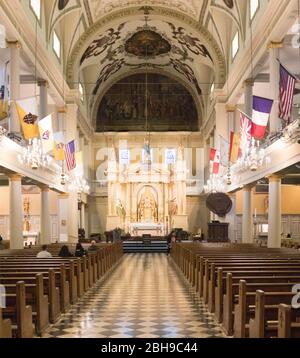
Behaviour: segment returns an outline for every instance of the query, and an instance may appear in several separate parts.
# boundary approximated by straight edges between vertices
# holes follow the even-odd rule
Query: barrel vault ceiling
[[[200,116],[205,115],[205,97],[210,93],[210,86],[214,82],[217,87],[222,87],[226,79],[227,58],[233,34],[238,30],[243,38],[247,8],[247,2],[243,0],[126,0],[47,0],[45,19],[47,23],[49,43],[54,29],[63,40],[65,69],[68,82],[71,88],[76,88],[80,81],[83,85],[88,109],[91,119],[95,117],[102,97],[111,86],[124,77],[134,73],[153,72],[169,76],[184,85],[195,98]]]

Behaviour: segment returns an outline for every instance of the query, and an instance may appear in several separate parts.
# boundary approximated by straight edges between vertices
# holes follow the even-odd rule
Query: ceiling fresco
[[[112,85],[124,77],[136,73],[140,73],[146,70],[168,76],[177,81],[193,92],[193,96],[198,97],[198,104],[204,112],[204,101],[201,97],[209,92],[211,82],[215,83],[216,88],[221,87],[225,83],[227,65],[225,60],[230,50],[230,44],[226,42],[234,27],[239,29],[242,39],[245,25],[242,20],[247,9],[247,1],[243,0],[52,0],[53,6],[49,17],[50,29],[48,33],[49,39],[53,30],[60,24],[62,30],[68,28],[73,35],[69,37],[63,52],[66,57],[66,68],[67,80],[72,89],[76,86],[80,77],[86,96],[88,110],[95,121],[97,109],[99,105],[99,96],[106,92]]]

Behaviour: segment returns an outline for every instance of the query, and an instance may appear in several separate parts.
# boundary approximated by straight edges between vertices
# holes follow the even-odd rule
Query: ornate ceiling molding
[[[217,43],[208,30],[195,20],[179,11],[174,10],[161,7],[153,7],[153,11],[151,11],[151,15],[157,17],[161,17],[166,20],[167,18],[179,21],[190,29],[196,31],[200,39],[204,44],[206,46],[212,57],[215,65],[215,74],[216,82],[222,85],[225,81],[226,70],[225,61],[223,54]],[[73,75],[78,69],[74,67],[79,63],[81,57],[84,51],[93,40],[96,34],[99,34],[103,28],[109,26],[110,22],[115,24],[141,15],[141,7],[131,7],[126,9],[116,11],[107,15],[100,19],[87,30],[76,43],[67,63],[67,81],[71,84],[74,80]]]

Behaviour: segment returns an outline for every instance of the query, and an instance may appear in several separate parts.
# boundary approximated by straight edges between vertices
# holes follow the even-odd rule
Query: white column
[[[227,105],[226,108],[228,119],[228,133],[227,140],[230,141],[230,138],[231,132],[235,132],[235,113],[236,107],[231,105]]]
[[[39,113],[39,118],[40,120],[44,118],[48,115],[48,99],[47,88],[48,84],[47,81],[43,80],[39,80],[38,85],[40,90]]]
[[[18,41],[7,43],[10,48],[10,67],[9,65],[10,70],[9,74],[10,94],[11,108],[10,131],[12,133],[20,133],[20,123],[15,103],[20,97],[20,52],[21,46]]]
[[[236,229],[237,231],[236,224],[236,194],[231,194],[230,197],[232,201],[232,208],[229,214],[227,214],[226,218],[226,222],[230,223],[229,224],[229,233],[228,231],[229,238],[231,242],[235,242],[236,238]]]
[[[59,195],[58,196],[58,220],[59,238],[59,242],[68,242],[68,194],[61,194]]]
[[[253,106],[253,91],[254,81],[251,79],[249,79],[244,82],[244,98],[245,96],[244,110],[245,114],[246,114],[251,118],[252,118]]]
[[[40,244],[50,244],[51,242],[51,232],[50,217],[49,196],[49,187],[45,185],[40,187],[41,189],[41,205],[40,226]]]
[[[273,103],[272,111],[270,117],[270,133],[273,134],[277,132],[281,129],[281,121],[278,116],[279,114],[279,93],[280,71],[279,61],[280,55],[280,50],[283,46],[283,42],[271,42],[268,46],[269,52],[270,74],[270,98],[274,100],[274,105]]]
[[[81,208],[80,213],[81,217],[80,220],[81,228],[85,230],[85,205],[82,201],[81,204]]]
[[[242,243],[253,243],[254,239],[253,232],[253,227],[252,206],[252,186],[248,185],[243,188],[243,206],[242,227]]]
[[[268,222],[268,248],[280,248],[281,246],[281,187],[281,178],[275,175],[269,176],[269,199]]]
[[[21,175],[16,174],[8,175],[9,179],[9,203],[10,207],[9,214],[9,221],[10,243],[10,249],[23,249],[24,245],[23,244],[23,223],[22,190]]]

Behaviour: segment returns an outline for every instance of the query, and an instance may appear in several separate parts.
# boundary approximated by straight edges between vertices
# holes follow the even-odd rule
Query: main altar
[[[186,210],[186,164],[183,157],[183,147],[178,147],[177,152],[176,159],[173,164],[157,163],[153,163],[148,157],[139,163],[131,163],[125,164],[120,162],[120,154],[118,159],[114,147],[112,147],[109,154],[107,171],[108,189],[108,211],[106,223],[106,231],[112,230],[118,227],[134,236],[141,236],[148,233],[152,236],[163,236],[173,228],[181,228],[187,231],[188,225],[188,220]]]

